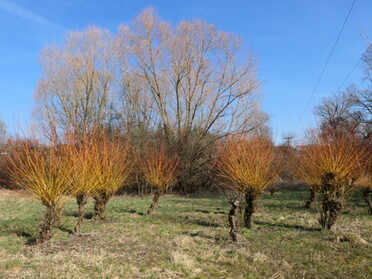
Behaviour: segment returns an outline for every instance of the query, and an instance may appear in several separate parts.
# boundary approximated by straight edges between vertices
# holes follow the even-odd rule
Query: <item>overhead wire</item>
[[[361,58],[359,58],[357,62],[350,71],[340,85],[336,91],[337,92],[339,92],[349,78],[356,68],[357,68],[361,61]]]
[[[302,119],[312,100],[324,75],[326,69],[332,56],[335,49],[343,31],[350,15],[353,8],[355,4],[356,0],[353,0],[351,7],[350,7],[346,17],[340,30],[333,46],[324,66],[323,67],[321,72],[319,78],[318,78],[310,97],[305,107],[305,108],[301,114],[298,122],[296,126],[296,127],[301,123]]]

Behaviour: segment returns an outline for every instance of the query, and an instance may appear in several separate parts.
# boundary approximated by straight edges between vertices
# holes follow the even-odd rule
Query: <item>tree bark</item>
[[[327,229],[330,230],[333,226],[335,223],[338,216],[342,209],[342,205],[340,201],[335,200],[331,200],[329,203],[329,218],[327,226]]]
[[[339,214],[342,210],[343,204],[342,196],[340,190],[341,189],[334,189],[332,186],[332,181],[334,178],[334,176],[331,172],[323,177],[322,181],[323,185],[323,189],[322,196],[323,194],[321,215],[319,221],[319,222],[323,230],[326,229],[330,230],[335,223]]]
[[[53,231],[57,226],[59,222],[62,209],[57,207],[54,205],[47,205],[47,210],[43,220],[40,224],[39,227],[39,231],[38,235],[36,239],[36,243],[39,245],[44,243],[52,238],[53,232]]]
[[[310,209],[311,206],[315,200],[315,192],[314,190],[310,188],[310,195],[309,199],[306,202],[305,207],[308,209]]]
[[[154,195],[153,200],[146,214],[146,215],[150,215],[150,214],[152,211],[156,206],[161,195],[161,191],[157,189],[155,190],[154,191]]]
[[[328,204],[328,197],[327,193],[324,193],[323,196],[322,205],[322,209],[320,213],[320,217],[319,222],[323,231],[325,229],[327,228],[328,220],[328,211],[329,213]]]
[[[105,193],[100,193],[100,194],[95,197],[94,196],[95,201],[94,210],[94,219],[97,220],[105,220],[106,218],[106,208],[108,201],[110,197]]]
[[[244,220],[244,226],[249,229],[252,228],[252,224],[253,222],[252,220],[255,209],[256,204],[257,196],[253,191],[248,191],[245,195],[245,201]]]
[[[232,207],[229,213],[228,220],[231,228],[230,232],[230,236],[232,241],[237,242],[238,240],[238,228],[237,219],[236,217],[239,204],[240,203],[236,200],[231,200],[230,203]]]
[[[75,197],[78,205],[78,220],[76,225],[75,226],[74,230],[74,234],[80,234],[81,232],[80,227],[81,229],[81,225],[84,219],[85,210],[85,206],[87,203],[88,198],[84,195],[79,195]]]
[[[365,188],[362,193],[363,197],[366,202],[369,209],[369,212],[372,216],[372,203],[370,197],[371,196],[369,196],[372,191],[370,188]]]

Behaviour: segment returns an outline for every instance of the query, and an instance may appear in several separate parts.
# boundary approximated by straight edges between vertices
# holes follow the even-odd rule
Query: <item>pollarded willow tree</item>
[[[238,196],[243,196],[244,204],[244,223],[247,228],[252,228],[252,217],[256,209],[257,203],[262,193],[266,189],[279,173],[280,169],[279,164],[274,145],[268,138],[260,137],[255,137],[251,138],[229,138],[226,142],[222,143],[218,146],[218,154],[215,159],[215,163],[217,174],[220,178],[223,186]],[[231,215],[229,219],[232,226],[230,234],[233,241],[237,241],[237,228],[235,228],[236,221],[234,220],[238,206],[237,200],[231,201],[232,207]]]
[[[95,134],[86,135],[80,136],[78,140],[76,139],[75,135],[69,135],[70,140],[72,143],[68,154],[71,164],[73,167],[71,174],[72,186],[78,207],[78,220],[74,228],[74,233],[81,233],[81,224],[83,223],[85,211],[85,206],[90,198],[97,196],[101,185],[99,185],[99,180],[96,169],[100,167],[100,161],[98,161],[99,154],[101,151],[101,141],[99,135]]]
[[[14,184],[24,190],[33,197],[41,202],[46,208],[45,216],[39,227],[39,232],[37,236],[37,244],[41,244],[51,239],[54,230],[58,225],[64,205],[74,193],[77,188],[73,188],[72,174],[75,166],[71,163],[69,155],[71,146],[69,143],[61,145],[56,145],[53,143],[47,146],[39,143],[35,140],[17,140],[11,146],[5,165],[5,171]]]
[[[356,180],[358,179],[363,171],[363,166],[364,148],[362,148],[360,139],[347,131],[327,132],[322,131],[321,133],[312,135],[309,144],[304,147],[297,161],[293,162],[293,166],[299,178],[305,182],[317,195],[320,214],[319,221],[322,229],[331,229],[344,206],[354,192],[357,186]]]
[[[158,202],[160,197],[166,190],[174,185],[177,181],[179,161],[177,157],[169,155],[166,151],[164,147],[158,148],[148,148],[145,155],[139,160],[138,166],[139,170],[146,182],[150,184],[153,189],[153,200],[146,214],[149,215],[156,206]]]
[[[111,139],[104,137],[94,143],[98,149],[95,150],[92,160],[97,164],[93,168],[91,175],[96,179],[97,186],[96,186],[94,198],[95,202],[94,211],[94,219],[103,220],[105,219],[106,208],[109,201],[119,189],[129,184],[134,165],[134,162],[130,152],[130,143],[117,139]]]

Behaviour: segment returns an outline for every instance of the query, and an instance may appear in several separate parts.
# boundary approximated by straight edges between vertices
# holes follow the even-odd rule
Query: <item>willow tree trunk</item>
[[[315,200],[315,192],[314,190],[310,188],[310,196],[308,200],[306,202],[305,206],[308,210],[309,209]]]
[[[230,236],[232,241],[237,242],[238,240],[238,230],[237,217],[236,219],[239,203],[237,200],[231,200],[230,203],[232,207],[229,213],[228,220],[231,228],[230,232]]]
[[[110,197],[105,193],[101,193],[95,197],[94,198],[95,202],[94,209],[94,219],[97,220],[105,220],[106,218],[106,208]]]
[[[245,200],[244,219],[244,226],[249,229],[252,228],[253,220],[252,222],[253,215],[255,212],[258,195],[254,191],[250,190],[245,195]]]
[[[154,190],[154,195],[153,200],[146,214],[146,215],[150,215],[150,214],[152,211],[156,206],[161,195],[161,191],[157,189]]]
[[[60,208],[55,205],[46,205],[47,209],[46,213],[43,220],[40,224],[39,227],[39,232],[36,241],[37,245],[42,244],[51,239],[53,234],[53,230],[57,227],[59,222],[62,210],[62,208]]]
[[[331,200],[329,203],[329,211],[330,209],[329,216],[329,221],[328,219],[327,229],[329,230],[332,228],[336,221],[339,214],[341,213],[342,209],[342,203],[338,200]]]
[[[369,209],[369,213],[372,214],[372,203],[370,198],[370,194],[372,191],[371,189],[367,188],[365,190],[364,188],[362,195],[363,193],[363,197],[367,204]]]
[[[323,190],[322,195],[322,199],[321,204],[322,202],[320,217],[319,222],[323,230],[326,229],[330,230],[335,223],[339,214],[342,210],[343,201],[341,193],[342,189],[332,187],[332,183],[334,179],[334,176],[331,172],[322,178],[322,186]]]
[[[76,199],[78,206],[78,220],[76,226],[75,224],[74,233],[76,234],[80,234],[81,230],[81,225],[84,219],[85,209],[85,205],[86,205],[88,200],[87,196],[83,195],[78,195],[77,194]]]

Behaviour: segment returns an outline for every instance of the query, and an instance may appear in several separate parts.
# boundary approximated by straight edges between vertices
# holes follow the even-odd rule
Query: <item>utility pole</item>
[[[282,138],[285,140],[286,140],[288,146],[290,146],[290,141],[295,137],[293,136],[286,136]]]

